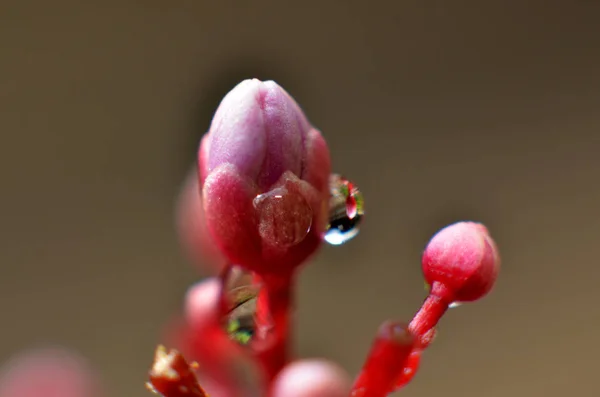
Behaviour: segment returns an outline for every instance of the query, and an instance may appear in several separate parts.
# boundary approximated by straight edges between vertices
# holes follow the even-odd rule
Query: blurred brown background
[[[599,257],[600,141],[600,3],[596,1],[283,1],[126,0],[82,1],[3,0],[0,4],[0,160],[1,192],[0,361],[23,348],[53,344],[70,345],[90,358],[103,375],[112,396],[148,396],[142,385],[162,324],[179,308],[187,286],[201,276],[182,256],[174,229],[173,206],[181,182],[194,159],[196,146],[223,94],[247,76],[276,80],[294,96],[329,141],[335,168],[354,179],[365,194],[368,217],[359,238],[340,248],[325,247],[303,275],[299,298],[298,347],[302,356],[324,356],[337,361],[356,374],[379,322],[390,317],[409,319],[425,296],[418,260],[429,237],[443,225],[464,218],[486,222],[501,248],[503,267],[496,291],[482,302],[453,310],[443,321],[438,340],[426,355],[421,371],[402,396],[596,396],[600,321]]]

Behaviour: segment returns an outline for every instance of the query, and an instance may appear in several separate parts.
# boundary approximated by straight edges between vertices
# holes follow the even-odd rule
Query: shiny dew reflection
[[[242,345],[253,345],[259,341],[263,341],[269,336],[272,326],[270,317],[263,307],[263,313],[259,310],[258,305],[259,297],[262,291],[262,285],[257,275],[247,271],[238,266],[230,266],[226,272],[224,278],[224,284],[225,292],[222,296],[226,314],[223,325],[225,330],[231,339]]]
[[[345,178],[337,174],[331,174],[329,184],[330,191],[329,210],[329,222],[324,237],[325,241],[332,245],[340,245],[345,243],[355,237],[359,232],[359,226],[364,215],[364,202],[363,197],[357,186]]]

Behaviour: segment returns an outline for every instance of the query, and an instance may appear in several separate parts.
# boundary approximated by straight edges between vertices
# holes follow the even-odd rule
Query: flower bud
[[[54,397],[95,397],[102,394],[97,375],[89,366],[88,362],[77,354],[62,348],[46,348],[27,351],[20,353],[4,364],[0,372],[0,397],[37,397],[41,396]]]
[[[216,112],[208,134],[202,140],[199,152],[199,171],[207,226],[216,244],[231,262],[260,273],[287,273],[301,263],[319,247],[327,220],[328,180],[330,172],[330,162],[328,148],[320,133],[311,126],[295,101],[273,81],[262,82],[254,79],[243,81],[225,96]]]
[[[435,290],[435,285],[443,285],[452,296],[452,300],[458,302],[474,301],[484,296],[491,290],[498,275],[500,266],[500,259],[496,245],[490,236],[486,227],[481,224],[472,222],[459,222],[443,228],[430,240],[422,256],[422,269],[426,280],[432,287],[432,291]]]

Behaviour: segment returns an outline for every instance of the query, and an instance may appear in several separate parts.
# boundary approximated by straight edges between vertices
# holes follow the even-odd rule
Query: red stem
[[[274,378],[289,361],[290,329],[290,321],[292,305],[292,276],[277,276],[263,276],[262,279],[266,294],[262,299],[259,296],[257,311],[260,313],[265,311],[264,305],[266,305],[272,321],[273,327],[272,334],[269,336],[268,345],[258,351],[258,356],[264,368],[266,377],[270,383]]]
[[[435,327],[443,315],[448,309],[453,300],[451,291],[442,284],[434,281],[430,292],[420,309],[413,318],[409,325],[409,328],[412,333],[420,338],[426,335],[429,331]]]
[[[351,397],[385,397],[394,389],[399,376],[403,371],[409,361],[409,357],[415,345],[415,339],[406,326],[397,322],[388,321],[382,324],[374,341],[365,363],[351,391]]]
[[[240,377],[240,373],[245,372],[250,360],[244,354],[243,349],[224,332],[222,324],[223,315],[228,311],[227,301],[224,297],[224,287],[222,283],[219,294],[210,311],[204,314],[201,322],[188,325],[183,333],[184,343],[191,358],[199,362],[202,369],[202,374],[212,379],[222,387],[224,393],[233,396],[240,396],[244,394],[247,387],[245,380]],[[226,269],[222,276],[224,280],[229,269]]]
[[[399,375],[396,380],[392,392],[400,389],[407,385],[412,380],[416,373],[419,367],[422,353],[423,351],[415,348],[410,354],[404,367]]]

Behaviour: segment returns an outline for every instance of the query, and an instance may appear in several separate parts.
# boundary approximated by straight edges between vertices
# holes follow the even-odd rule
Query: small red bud
[[[422,270],[427,283],[432,286],[429,295],[418,312],[410,323],[410,328],[412,332],[421,337],[435,326],[452,303],[474,301],[483,297],[491,290],[498,275],[500,264],[498,250],[487,229],[483,225],[472,222],[459,222],[443,228],[430,240],[422,256]]]
[[[478,300],[490,292],[498,275],[500,266],[500,260],[497,248],[486,227],[481,224],[472,222],[459,222],[443,228],[431,239],[422,256],[422,268],[425,279],[432,287],[437,283],[442,284],[452,295],[452,301],[465,302]]]

